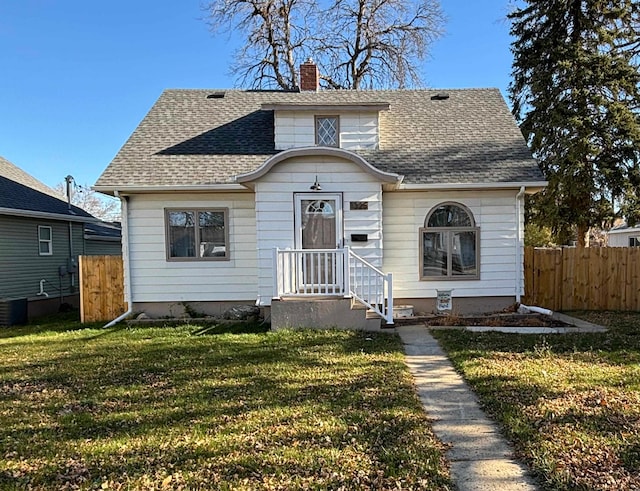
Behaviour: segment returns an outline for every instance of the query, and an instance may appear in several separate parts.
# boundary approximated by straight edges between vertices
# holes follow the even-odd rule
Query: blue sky
[[[227,72],[236,47],[226,34],[214,38],[202,18],[201,0],[111,0],[104,2],[81,0],[0,0],[0,154],[52,188],[70,173],[80,185],[93,184],[165,88],[231,88],[235,81]],[[512,61],[506,16],[511,0],[440,0],[447,19],[445,36],[436,43],[424,67],[426,86],[436,88],[499,87],[506,98]]]

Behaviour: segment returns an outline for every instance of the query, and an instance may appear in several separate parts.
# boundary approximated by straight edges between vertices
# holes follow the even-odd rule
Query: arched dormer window
[[[473,279],[479,279],[479,229],[470,210],[461,204],[452,202],[444,202],[432,208],[425,218],[424,228],[420,228],[420,280]]]

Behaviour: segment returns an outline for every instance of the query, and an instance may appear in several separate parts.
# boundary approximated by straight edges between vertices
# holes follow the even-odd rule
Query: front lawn
[[[231,489],[236,490],[301,489],[448,489],[450,484],[442,447],[434,438],[403,361],[402,346],[397,336],[338,331],[310,331],[267,333],[255,326],[252,333],[217,333],[190,325],[173,328],[83,328],[74,321],[0,330],[0,489]]]
[[[581,312],[569,314],[610,327],[609,333],[561,335],[524,335],[496,333],[473,333],[465,331],[434,331],[436,336],[465,378],[478,394],[485,408],[503,425],[507,435],[515,444],[517,452],[539,476],[546,489],[561,490],[640,490],[640,313],[595,313]]]

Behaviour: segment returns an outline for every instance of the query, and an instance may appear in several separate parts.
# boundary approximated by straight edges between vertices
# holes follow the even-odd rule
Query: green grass
[[[478,394],[484,407],[502,424],[507,435],[515,445],[517,452],[539,477],[546,490],[615,490],[640,489],[640,313],[603,313],[575,312],[569,314],[610,327],[609,333],[560,335],[524,335],[496,333],[473,333],[465,331],[437,331],[433,333],[444,347],[458,369]]]
[[[434,438],[405,366],[400,341],[396,336],[339,331],[290,331],[271,333],[256,325],[242,333],[191,326],[171,328],[116,328],[83,327],[69,317],[59,321],[0,331],[0,489],[218,489],[225,490],[308,489],[449,489],[450,483],[442,446]]]

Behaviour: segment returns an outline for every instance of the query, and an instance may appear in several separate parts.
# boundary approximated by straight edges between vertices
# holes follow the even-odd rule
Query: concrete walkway
[[[512,451],[494,423],[487,418],[480,408],[477,399],[457,372],[436,341],[424,326],[402,326],[396,328],[404,344],[407,364],[414,378],[420,398],[428,415],[433,421],[433,429],[439,440],[451,445],[447,455],[451,463],[452,478],[459,491],[533,491],[537,489],[523,467],[513,459]]]

